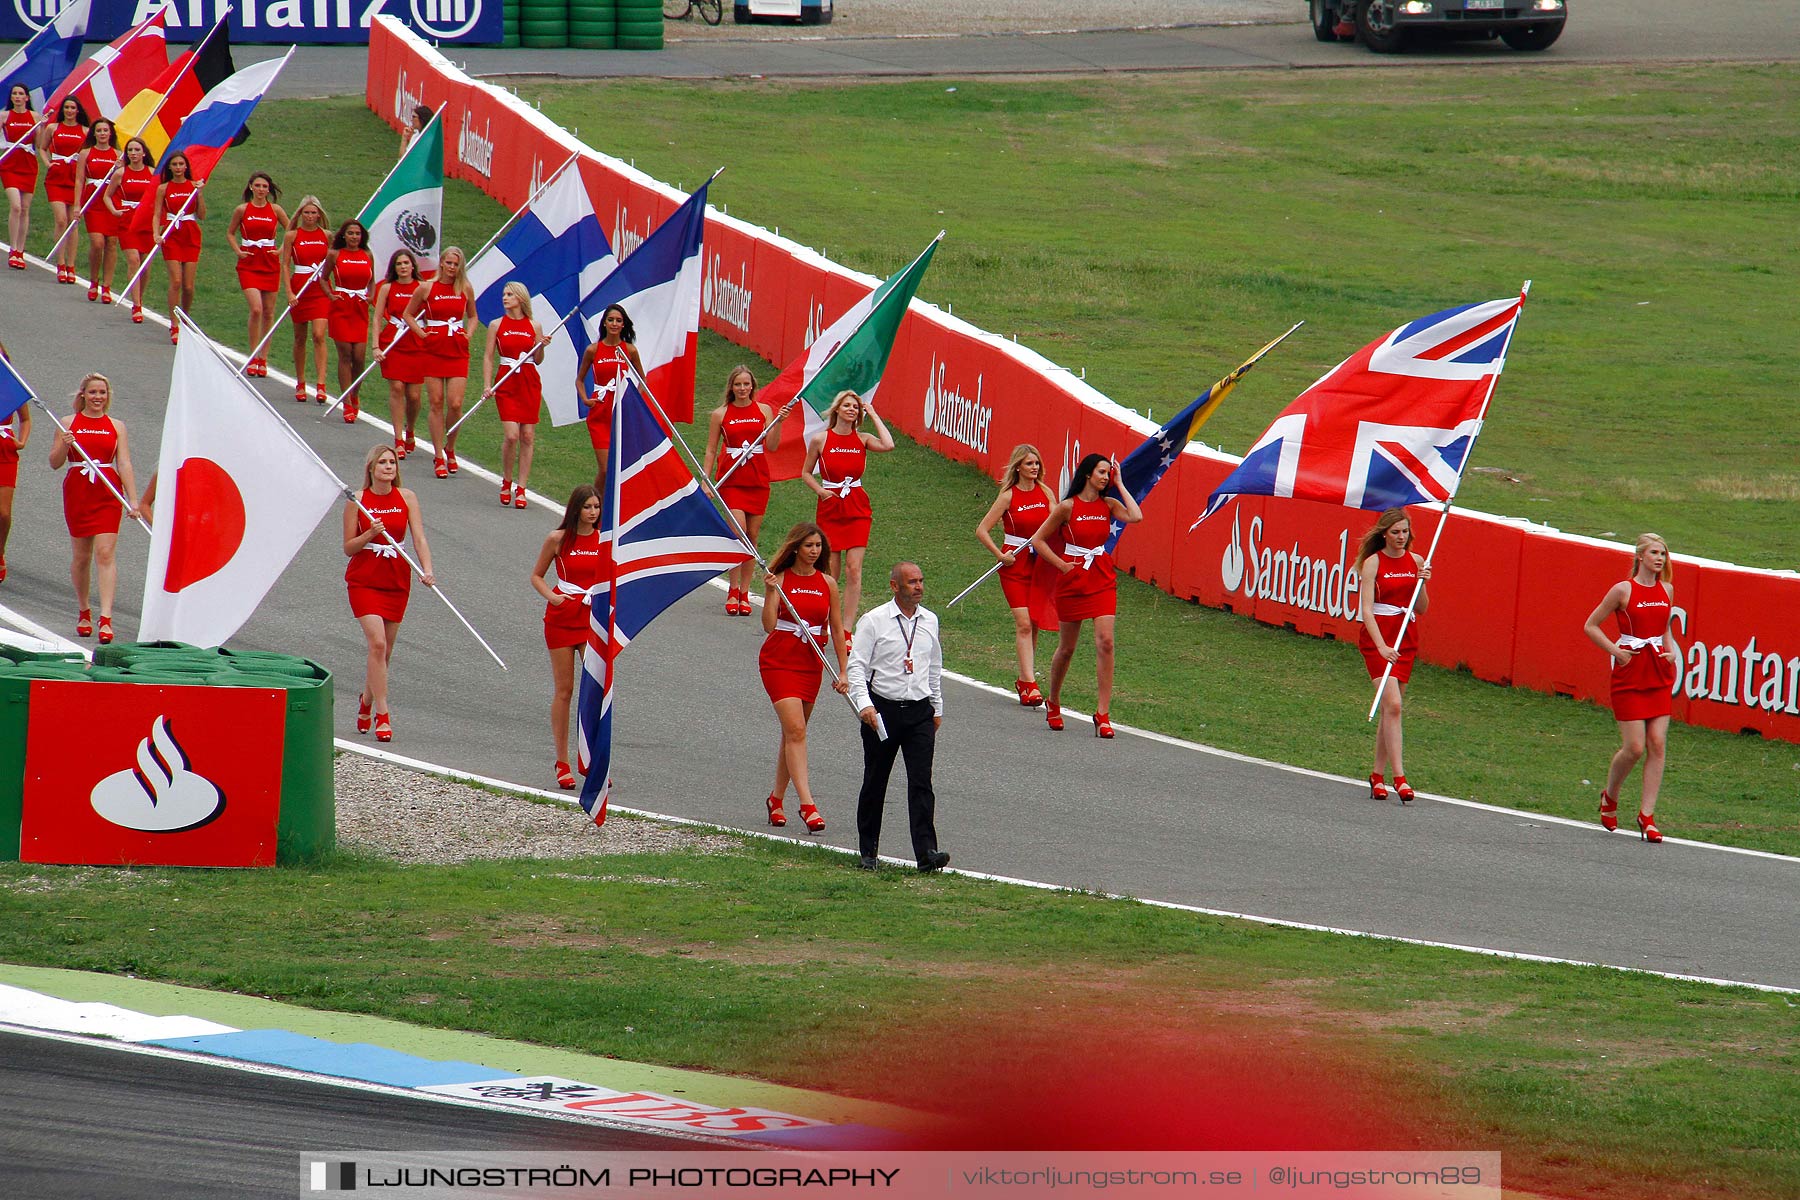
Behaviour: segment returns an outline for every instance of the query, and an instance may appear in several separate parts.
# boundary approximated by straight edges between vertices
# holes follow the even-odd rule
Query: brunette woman
[[[74,414],[66,432],[59,431],[48,458],[52,469],[69,468],[64,478],[63,501],[65,520],[72,543],[71,577],[78,605],[77,634],[83,638],[96,633],[89,604],[91,578],[97,569],[101,616],[97,628],[101,644],[113,641],[111,611],[117,582],[116,543],[122,515],[137,516],[136,487],[124,422],[109,416],[112,393],[109,379],[97,372],[84,376],[75,394]],[[122,507],[114,488],[127,499]]]
[[[1395,792],[1402,803],[1409,803],[1415,795],[1404,774],[1402,724],[1404,693],[1416,655],[1418,619],[1428,610],[1429,598],[1424,582],[1430,578],[1431,566],[1410,549],[1414,536],[1404,508],[1386,510],[1364,536],[1358,548],[1361,630],[1359,642],[1371,680],[1389,674],[1381,695],[1370,784],[1372,798],[1385,799],[1388,794],[1383,773],[1392,769]],[[1413,621],[1404,621],[1408,604],[1417,588]]]
[[[384,444],[373,448],[365,458],[365,484],[357,500],[346,505],[343,517],[343,550],[349,560],[345,574],[351,609],[363,632],[367,647],[365,684],[358,697],[357,733],[369,733],[372,724],[377,741],[393,740],[389,704],[389,667],[410,594],[411,568],[398,549],[410,532],[421,569],[420,580],[427,588],[435,585],[431,556],[422,525],[420,505],[412,491],[400,485],[399,463],[393,448]],[[376,519],[372,524],[364,510]]]
[[[191,314],[198,261],[202,242],[201,222],[207,213],[202,190],[204,184],[190,179],[190,166],[186,155],[178,151],[167,156],[159,169],[161,183],[157,189],[153,222],[156,239],[161,244],[168,275],[168,302],[171,320],[171,342],[178,341],[179,322],[173,319],[176,308]]]
[[[1642,794],[1636,821],[1643,840],[1660,843],[1664,839],[1653,818],[1665,767],[1667,730],[1670,722],[1673,690],[1681,671],[1682,653],[1670,625],[1675,600],[1672,585],[1673,568],[1666,543],[1660,535],[1645,532],[1636,539],[1632,577],[1612,586],[1584,623],[1588,638],[1612,657],[1611,700],[1622,745],[1612,758],[1599,806],[1599,822],[1609,831],[1617,828],[1618,797],[1624,782],[1637,762],[1643,761]],[[1617,637],[1609,637],[1602,626],[1608,617],[1617,615]]]
[[[1096,650],[1097,711],[1093,715],[1095,736],[1105,739],[1115,737],[1109,716],[1114,670],[1114,633],[1117,583],[1114,563],[1106,548],[1114,521],[1131,524],[1142,520],[1142,512],[1120,477],[1118,463],[1102,455],[1090,453],[1080,461],[1066,494],[1032,536],[1030,546],[1058,574],[1056,596],[1058,644],[1053,656],[1050,694],[1045,708],[1048,728],[1059,732],[1064,726],[1060,703],[1061,691],[1085,621],[1093,621]]]
[[[1036,707],[1045,703],[1035,678],[1035,654],[1038,628],[1058,628],[1055,606],[1055,586],[1058,575],[1031,549],[1031,539],[1057,503],[1053,493],[1042,483],[1043,461],[1038,449],[1028,443],[1015,446],[1001,479],[999,495],[976,527],[976,537],[1001,565],[997,573],[1004,597],[1014,619],[1015,649],[1018,667],[1015,686],[1021,706]],[[990,533],[996,523],[1002,523],[1003,543],[996,546]]]
[[[326,230],[328,219],[319,199],[311,194],[301,198],[293,215],[293,224],[282,241],[279,274],[293,329],[293,355],[297,403],[308,401],[308,351],[309,347],[314,400],[323,405],[330,401],[325,387],[326,347],[331,302],[328,269],[332,237]]]
[[[141,138],[133,137],[126,141],[122,150],[123,164],[113,176],[102,201],[114,218],[120,245],[125,254],[127,271],[133,280],[131,321],[143,323],[142,299],[144,283],[139,270],[144,258],[154,248],[155,240],[151,222],[141,219],[140,212],[147,204],[153,208],[158,185],[152,157],[147,145]]]
[[[414,139],[424,130],[434,115],[433,110],[423,104],[415,106],[406,125],[402,128],[400,136],[400,153],[402,157]]]
[[[328,333],[337,350],[337,372],[343,399],[343,421],[353,423],[358,419],[360,384],[351,391],[352,382],[359,379],[366,365],[370,320],[370,295],[375,273],[374,256],[367,250],[368,232],[361,222],[353,218],[340,225],[334,236],[327,271],[331,281],[329,294]]]
[[[465,256],[460,247],[450,246],[442,252],[436,278],[415,292],[406,310],[406,320],[423,348],[425,390],[428,407],[428,419],[436,454],[433,471],[440,480],[457,471],[454,436],[445,432],[460,419],[470,363],[469,324],[475,321],[475,296],[465,271]]]
[[[577,370],[576,383],[578,402],[586,407],[585,418],[600,477],[604,475],[612,421],[613,404],[623,391],[630,373],[618,356],[622,353],[641,377],[642,368],[635,345],[635,329],[624,307],[614,304],[603,310],[600,325],[600,338],[585,349]],[[584,383],[592,370],[592,388],[584,392]]]
[[[510,281],[503,288],[504,315],[488,329],[483,364],[483,393],[499,384],[493,399],[503,430],[500,505],[525,509],[528,505],[527,490],[543,391],[537,365],[542,362],[547,341],[532,314],[529,294],[522,282]],[[513,484],[515,461],[517,468],[517,492]]]
[[[391,420],[395,437],[394,446],[398,458],[402,460],[416,448],[416,425],[420,412],[425,367],[421,343],[404,316],[415,293],[421,286],[415,257],[406,249],[392,252],[384,277],[375,294],[373,309],[380,319],[377,346],[381,377],[388,383]]]
[[[703,465],[704,472],[713,479],[715,464],[730,477],[719,486],[720,497],[736,522],[746,532],[753,546],[757,543],[769,501],[771,484],[768,456],[778,448],[779,428],[770,428],[774,415],[768,405],[754,399],[755,379],[748,367],[740,365],[729,371],[721,404],[708,417],[708,438]],[[728,574],[727,614],[748,616],[754,611],[748,593],[756,563],[748,560]],[[767,437],[757,441],[765,428],[770,429]]]
[[[863,481],[868,452],[889,452],[895,448],[893,437],[871,404],[850,389],[838,393],[827,413],[828,429],[810,439],[800,478],[818,497],[815,520],[825,534],[830,547],[825,572],[835,581],[843,573],[843,608],[847,624],[855,626],[862,590],[862,567],[872,525],[872,506]],[[874,433],[859,430],[865,415],[873,423]]]
[[[5,552],[10,533],[19,459],[30,438],[31,424],[30,405],[22,406],[0,424],[0,583],[6,579]],[[0,361],[8,358],[4,345],[0,343]]]
[[[79,100],[69,96],[61,102],[56,123],[46,123],[38,135],[37,150],[45,171],[45,190],[54,218],[57,282],[63,284],[77,284],[75,265],[77,247],[75,238],[67,235],[77,209],[79,163],[83,150],[88,143],[89,119]]]
[[[577,661],[588,636],[590,620],[589,590],[601,580],[602,548],[597,528],[601,514],[601,500],[592,485],[580,485],[572,491],[560,525],[546,537],[531,573],[530,584],[545,600],[544,633],[552,667],[553,683],[551,725],[555,755],[554,769],[560,788],[573,789],[576,782],[568,750],[569,719]],[[555,568],[555,584],[545,577],[553,564]]]
[[[88,127],[86,147],[78,157],[76,197],[88,237],[89,284],[87,295],[89,302],[112,303],[112,285],[118,258],[118,221],[104,201],[104,196],[121,161],[116,129],[112,121],[101,117]]]
[[[781,731],[773,790],[766,801],[769,824],[785,827],[784,796],[791,781],[799,804],[799,817],[811,834],[823,831],[826,823],[811,794],[808,771],[806,733],[822,679],[822,662],[817,651],[835,650],[838,676],[833,689],[846,695],[848,655],[835,581],[817,568],[820,560],[831,552],[827,536],[816,524],[802,522],[792,528],[770,562],[766,578],[762,621],[766,636],[758,660],[763,685],[775,709]]]
[[[0,188],[5,189],[8,205],[8,267],[23,270],[26,266],[24,250],[29,230],[29,215],[40,166],[35,140],[40,123],[37,114],[30,108],[30,91],[21,83],[10,87],[6,110],[0,121]]]
[[[225,236],[235,255],[237,276],[248,310],[248,344],[253,350],[261,347],[276,318],[275,303],[281,285],[282,267],[280,253],[288,225],[288,216],[279,204],[280,190],[268,172],[252,172],[243,191],[243,200],[233,211]],[[267,377],[267,358],[259,353],[246,365],[245,376]]]

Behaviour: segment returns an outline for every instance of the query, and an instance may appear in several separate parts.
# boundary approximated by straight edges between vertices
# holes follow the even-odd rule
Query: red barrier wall
[[[1421,624],[1421,655],[1444,666],[1464,665],[1484,679],[1606,702],[1608,659],[1584,636],[1582,622],[1610,585],[1630,573],[1630,547],[1560,534],[1546,527],[1459,509],[1447,526],[1434,563],[1430,613]],[[1145,505],[1146,519],[1119,543],[1120,565],[1170,592],[1315,635],[1356,638],[1355,548],[1374,515],[1306,502],[1241,498],[1191,534],[1188,528],[1236,460],[1191,445]],[[1064,483],[1082,454],[1096,450],[1122,458],[1155,428],[1032,351],[916,301],[904,322],[878,396],[878,409],[899,432],[997,477],[1016,442],[1031,441],[1043,452],[1052,483]],[[683,193],[587,147],[502,90],[469,79],[404,27],[379,16],[371,29],[367,96],[369,107],[397,128],[415,103],[446,103],[447,169],[515,209],[572,153],[616,252],[625,256],[682,201]],[[1677,558],[1677,635],[1687,659],[1674,716],[1700,725],[1800,740],[1800,575]],[[708,217],[703,325],[782,366],[879,281],[848,270],[789,240],[715,212]],[[1416,545],[1423,549],[1436,522],[1435,511],[1415,510]],[[709,401],[717,382],[699,381],[698,395]],[[783,439],[800,436],[792,421]]]

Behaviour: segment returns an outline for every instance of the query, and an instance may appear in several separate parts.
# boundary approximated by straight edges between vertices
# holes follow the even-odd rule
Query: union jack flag
[[[1195,526],[1239,494],[1293,497],[1373,510],[1449,500],[1455,494],[1493,386],[1504,367],[1506,352],[1525,299],[1521,296],[1452,308],[1415,321],[1364,347],[1301,394],[1274,421],[1210,498]]]
[[[597,826],[604,823],[611,786],[610,767],[615,665],[619,654],[662,612],[691,591],[752,556],[708,498],[634,383],[615,404],[602,503],[601,536],[604,578],[592,589],[590,629],[583,655],[578,707],[579,757],[585,775],[580,801]]]

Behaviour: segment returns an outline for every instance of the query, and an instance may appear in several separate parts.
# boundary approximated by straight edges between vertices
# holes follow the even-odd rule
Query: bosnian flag
[[[805,423],[803,435],[796,437],[784,426],[777,451],[770,459],[771,478],[776,481],[799,478],[808,441],[826,427],[823,415],[836,395],[847,388],[870,400],[875,396],[901,322],[944,235],[942,231],[911,264],[887,279],[820,333],[810,346],[757,394],[757,401],[767,404],[778,420],[798,396],[807,402],[799,406]]]
[[[1448,503],[1455,493],[1504,361],[1527,292],[1518,296],[1450,309],[1416,320],[1367,345],[1306,390],[1279,415],[1212,495],[1196,526],[1238,494],[1301,498],[1362,509],[1381,510],[1423,503]]]
[[[181,151],[188,156],[191,177],[202,181],[209,176],[293,54],[293,47],[282,58],[254,64],[230,76],[207,93],[188,115],[168,145],[168,153]]]
[[[30,94],[32,109],[44,113],[47,98],[74,70],[79,61],[89,24],[90,0],[72,0],[22,47],[0,65],[0,96],[7,96],[14,85],[24,85]]]
[[[128,30],[75,69],[45,101],[42,112],[57,113],[63,99],[71,95],[80,100],[90,119],[103,117],[116,120],[128,101],[156,82],[169,65],[165,32],[166,4],[147,20]]]
[[[585,775],[580,802],[596,824],[604,824],[611,787],[610,768],[615,665],[620,652],[669,606],[713,578],[752,557],[701,488],[635,384],[629,382],[615,405],[602,500],[603,579],[592,589],[589,637],[583,652],[577,716],[581,768]]]
[[[600,319],[607,305],[618,304],[626,311],[635,329],[638,354],[648,386],[670,421],[686,423],[693,419],[703,274],[702,244],[708,180],[582,300],[582,316],[588,341],[598,340]],[[583,380],[583,395],[592,394],[591,380]]]
[[[187,327],[177,348],[159,460],[158,495],[139,631],[141,640],[175,640],[208,647],[221,645],[245,623],[320,521],[343,496],[338,483],[301,445],[296,434],[262,402],[198,327],[182,318]]]
[[[509,282],[521,282],[530,294],[535,319],[546,333],[571,312],[618,266],[573,159],[541,190],[506,232],[469,267],[470,280],[477,294],[477,314],[482,323],[490,326],[504,315],[503,288]],[[552,334],[540,372],[548,379],[572,379],[591,339],[579,314]],[[584,417],[569,388],[553,387],[544,396],[554,426],[580,422]]]
[[[34,398],[34,393],[4,354],[0,354],[0,426],[6,430],[0,437],[11,438],[10,424],[15,414]]]
[[[420,132],[358,216],[367,230],[378,276],[384,272],[391,254],[404,248],[414,256],[421,279],[435,275],[441,247],[443,196],[443,105]]]

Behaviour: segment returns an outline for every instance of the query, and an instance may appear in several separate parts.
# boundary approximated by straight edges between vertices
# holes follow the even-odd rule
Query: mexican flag
[[[805,403],[793,405],[803,414],[804,430],[796,427],[801,423],[789,419],[782,425],[779,448],[770,459],[771,480],[797,479],[804,462],[806,442],[826,427],[822,413],[842,390],[854,390],[866,398],[874,398],[901,322],[944,233],[940,233],[912,263],[886,280],[824,330],[807,350],[758,393],[756,398],[780,417],[784,407],[800,398]]]
[[[358,217],[369,231],[369,247],[375,260],[377,276],[384,274],[390,255],[404,248],[415,257],[421,278],[435,274],[441,249],[443,185],[443,130],[441,108],[411,143],[402,157]]]

